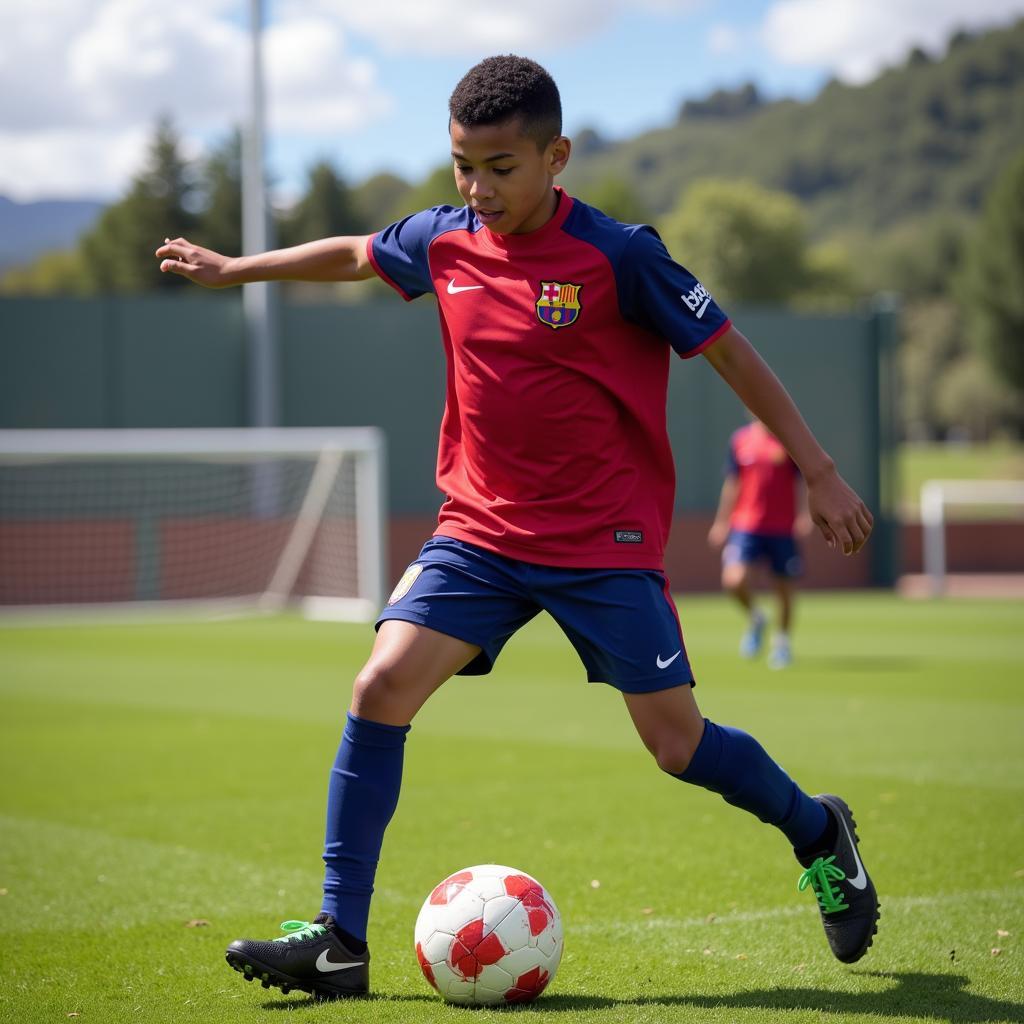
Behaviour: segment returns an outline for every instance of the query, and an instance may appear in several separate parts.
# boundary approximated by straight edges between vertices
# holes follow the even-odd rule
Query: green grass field
[[[852,968],[831,960],[810,894],[796,892],[797,868],[781,836],[714,797],[659,774],[633,734],[617,693],[587,684],[571,649],[548,619],[535,622],[510,644],[491,678],[453,680],[424,710],[409,739],[403,796],[385,845],[371,925],[374,999],[331,1005],[246,984],[223,961],[224,946],[236,936],[272,937],[280,921],[317,912],[323,798],[351,680],[369,647],[370,627],[311,624],[293,618],[123,627],[7,629],[0,631],[0,928],[0,1020],[84,1022],[487,1021],[519,1012],[531,1020],[621,1022],[1024,1021],[1024,608],[1011,602],[907,603],[882,595],[827,595],[804,600],[793,670],[778,674],[735,657],[739,616],[719,598],[685,600],[681,612],[707,715],[749,729],[810,791],[834,790],[851,802],[882,903],[880,932],[868,957]],[[557,978],[538,1004],[517,1010],[476,1011],[444,1006],[419,975],[410,936],[419,905],[435,883],[454,869],[487,860],[509,863],[537,875],[555,897],[566,925],[566,952]]]

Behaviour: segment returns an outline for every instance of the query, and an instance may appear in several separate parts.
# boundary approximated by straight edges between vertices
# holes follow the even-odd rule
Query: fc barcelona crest
[[[579,295],[582,285],[546,281],[541,283],[540,294],[536,302],[537,315],[542,322],[555,329],[572,324],[578,319],[581,309]]]

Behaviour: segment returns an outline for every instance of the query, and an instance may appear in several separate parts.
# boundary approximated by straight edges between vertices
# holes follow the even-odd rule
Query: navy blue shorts
[[[785,578],[796,578],[802,574],[803,566],[801,555],[793,537],[742,532],[734,530],[730,532],[722,553],[723,566],[737,563],[750,564],[763,560],[769,562],[773,575]]]
[[[436,537],[427,542],[398,584],[376,625],[391,619],[413,622],[480,647],[482,652],[458,674],[487,675],[510,636],[544,610],[554,618],[579,654],[590,682],[605,682],[624,692],[651,692],[694,682],[674,601],[670,596],[667,579],[661,572],[637,569],[586,569],[553,567],[518,561],[455,539]]]

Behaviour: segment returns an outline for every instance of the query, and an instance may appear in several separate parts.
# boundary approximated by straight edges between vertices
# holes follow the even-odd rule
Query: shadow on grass
[[[537,1013],[594,1011],[622,1007],[665,1006],[687,1006],[707,1011],[745,1009],[775,1011],[808,1010],[845,1016],[873,1014],[882,1017],[922,1017],[954,1024],[1024,1024],[1024,1003],[995,999],[967,992],[970,978],[962,975],[911,973],[865,972],[860,976],[882,978],[896,983],[882,992],[858,993],[840,992],[814,988],[776,988],[744,991],[718,996],[656,995],[631,999],[617,999],[595,995],[549,995],[534,1003],[508,1008],[511,1013]],[[396,995],[376,994],[359,1002],[411,1002],[435,1003],[438,997],[431,995]],[[265,1010],[290,1010],[316,1002],[310,998],[298,1000],[277,1000],[263,1004]],[[466,1013],[473,1013],[475,1008],[466,1007]]]

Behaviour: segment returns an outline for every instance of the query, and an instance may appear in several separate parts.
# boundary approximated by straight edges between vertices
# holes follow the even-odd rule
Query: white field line
[[[673,929],[709,929],[796,917],[818,915],[814,903],[801,906],[786,906],[757,911],[740,911],[721,915],[680,918],[652,916],[643,920],[625,920],[577,925],[572,928],[573,933],[584,934],[628,931],[632,932]],[[1024,902],[1024,890],[1019,885],[1000,889],[972,890],[926,896],[879,896],[883,917],[894,913],[904,914],[914,910],[953,906],[977,901],[992,900]]]

